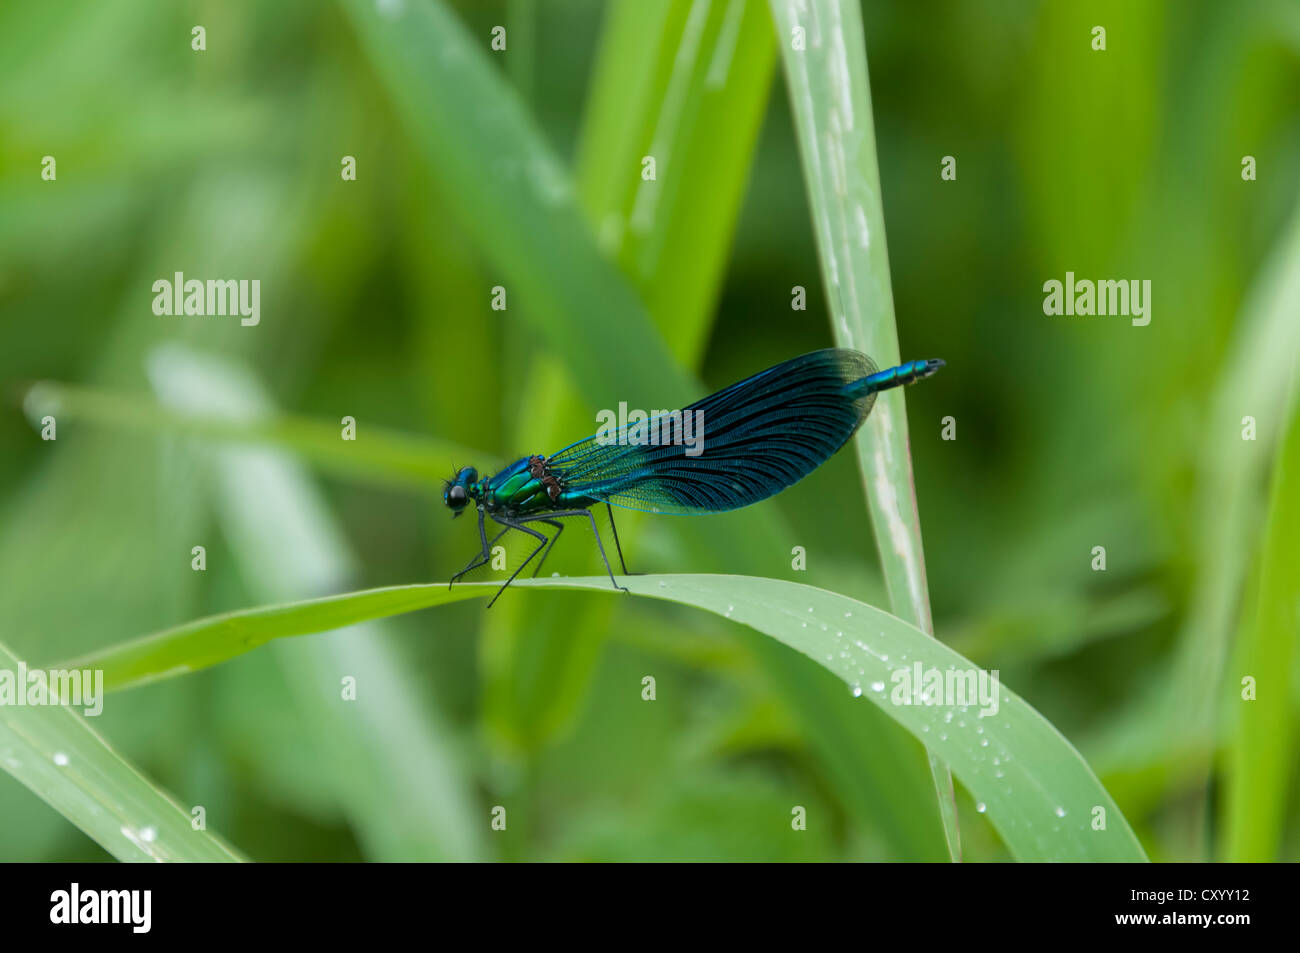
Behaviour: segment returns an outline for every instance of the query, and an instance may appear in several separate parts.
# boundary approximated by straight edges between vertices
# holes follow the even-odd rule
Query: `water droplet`
[[[63,767],[69,765],[69,758],[64,752],[56,752],[53,756],[53,763],[57,766]]]
[[[987,808],[986,804],[983,802],[978,802],[976,805],[977,812],[982,814],[986,812]]]
[[[987,738],[983,738],[981,741],[981,747],[989,747],[989,742]]]
[[[851,687],[853,697],[860,697],[863,693],[862,689],[860,684],[854,683]]]
[[[851,612],[845,612],[844,614],[844,618],[851,618],[852,614]]]
[[[876,681],[871,684],[871,688],[873,692],[880,693],[884,691],[885,685],[883,681]]]
[[[1056,817],[1065,817],[1067,812],[1063,807],[1058,806],[1055,810]]]
[[[140,835],[141,839],[147,842],[153,842],[157,839],[158,833],[156,828],[152,826],[147,826],[140,831]]]

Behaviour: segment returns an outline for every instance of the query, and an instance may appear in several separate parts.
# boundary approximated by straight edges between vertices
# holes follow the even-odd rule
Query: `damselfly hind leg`
[[[607,501],[606,506],[610,520],[612,531],[623,572],[626,576],[634,574],[627,569],[621,548],[613,513],[612,507]]]
[[[591,524],[600,554],[605,565],[613,586],[617,590],[627,592],[627,588],[619,585],[616,580],[604,549],[602,540],[592,511],[587,509],[576,509],[572,510],[553,511],[543,514],[522,518],[507,524],[525,530],[523,524],[531,522],[546,522],[554,525],[553,521],[558,519],[581,516],[588,518]],[[543,534],[528,530],[539,536]],[[503,522],[498,517],[498,522]],[[520,570],[516,570],[516,576]]]
[[[538,577],[545,562],[553,551],[565,526],[556,519],[576,516],[590,517],[590,510],[581,510],[563,511],[530,518],[546,523],[556,528],[556,533],[550,537],[550,543],[532,574],[533,578]],[[624,575],[631,575],[626,566],[620,546],[616,527],[613,521],[613,514],[611,509],[610,514],[611,526]],[[598,544],[601,537],[597,534]],[[607,569],[609,565],[606,559]]]

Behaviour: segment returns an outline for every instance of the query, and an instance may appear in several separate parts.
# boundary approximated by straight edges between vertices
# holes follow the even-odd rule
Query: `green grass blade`
[[[868,353],[884,367],[898,362],[900,355],[894,314],[863,29],[859,5],[849,0],[770,0],[784,60],[835,339],[839,345]],[[913,483],[903,391],[897,389],[879,401],[854,442],[891,604],[895,613],[927,632],[933,632],[918,511]],[[931,765],[951,857],[960,858],[960,840],[951,775],[931,754]]]
[[[1297,633],[1300,628],[1300,487],[1300,413],[1293,414],[1274,466],[1272,493],[1263,548],[1258,601],[1242,647],[1240,671],[1231,673],[1230,688],[1241,709],[1228,765],[1224,859],[1233,862],[1269,862],[1278,860],[1283,840],[1289,780],[1296,762],[1292,742],[1292,681]],[[1255,680],[1255,698],[1242,700],[1241,679],[1247,675]]]
[[[601,355],[573,366],[576,385],[593,406],[605,406],[616,393],[638,406],[689,395],[688,380],[654,330],[637,295],[615,267],[601,255],[576,202],[571,179],[510,85],[488,59],[488,37],[473,38],[443,2],[376,4],[370,0],[345,0],[344,5],[406,128],[445,200],[495,269],[507,291],[507,310],[530,324],[555,353]]]
[[[476,460],[484,467],[493,465],[493,455],[445,440],[415,437],[359,421],[356,441],[341,440],[342,424],[285,415],[257,421],[166,407],[148,399],[88,387],[42,381],[29,389],[22,402],[30,420],[37,421],[46,414],[152,436],[161,434],[197,437],[216,442],[268,447],[290,451],[302,459],[331,472],[380,483],[431,490],[441,488],[455,461]]]
[[[770,17],[764,5],[734,0],[657,3],[621,0],[607,9],[575,168],[579,198],[603,247],[634,284],[675,356],[688,367],[696,365],[702,354],[770,91],[776,56]],[[648,182],[640,172],[646,155],[656,160],[656,178]]]
[[[374,589],[343,596],[292,602],[257,610],[241,610],[200,619],[139,639],[98,650],[62,667],[87,667],[103,669],[107,690],[131,688],[158,680],[195,672],[235,657],[278,638],[310,634],[343,627],[483,595],[485,591],[431,584]]]
[[[244,859],[211,832],[193,829],[190,813],[141,774],[92,729],[88,721],[71,708],[54,706],[24,707],[0,704],[0,766],[121,861],[180,861],[197,862],[236,861]],[[19,659],[0,642],[0,670],[16,673]]]
[[[1176,744],[1190,746],[1213,731],[1214,711],[1203,699],[1217,696],[1233,618],[1257,536],[1257,493],[1297,397],[1288,387],[1295,357],[1300,347],[1300,217],[1300,206],[1296,207],[1241,315],[1241,334],[1217,390],[1209,424],[1197,504],[1199,521],[1197,572],[1187,626],[1181,634],[1173,684],[1175,710],[1167,725]],[[1248,414],[1257,419],[1257,439],[1241,440],[1242,416]]]
[[[1034,708],[1002,686],[997,714],[981,719],[976,709],[894,704],[890,699],[895,672],[920,664],[925,670],[974,670],[972,663],[913,626],[881,610],[838,594],[781,580],[721,575],[646,575],[623,579],[633,594],[696,606],[749,626],[793,648],[829,670],[954,767],[967,789],[982,804],[1013,855],[1022,860],[1144,860],[1144,854],[1126,820],[1076,750]],[[228,659],[270,640],[493,594],[496,584],[463,584],[450,588],[436,583],[369,590],[217,616],[105,650],[64,666],[102,668],[107,686],[121,689]],[[518,589],[575,589],[610,592],[608,578],[528,579]],[[1094,829],[1102,817],[1105,829]]]

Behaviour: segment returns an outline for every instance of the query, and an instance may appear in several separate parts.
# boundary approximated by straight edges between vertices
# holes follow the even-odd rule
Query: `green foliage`
[[[1285,3],[1036,2],[1007,18],[972,0],[946,0],[922,16],[908,4],[817,2],[302,0],[205,6],[88,1],[0,6],[0,503],[0,669],[30,660],[104,659],[118,685],[95,720],[64,709],[0,709],[0,859],[637,859],[938,860],[956,852],[968,858],[1290,859],[1300,857],[1294,765],[1300,655],[1294,651],[1295,364],[1300,260],[1295,15]],[[448,592],[442,583],[478,545],[470,520],[448,520],[438,482],[458,463],[483,469],[586,436],[602,407],[679,405],[793,354],[833,343],[949,362],[941,376],[880,402],[854,449],[778,498],[732,515],[619,520],[638,598],[610,594],[583,530],[571,528],[548,568],[571,578],[526,584],[485,614],[479,599],[500,571]],[[887,663],[836,638],[835,613],[880,655],[1000,670],[1008,699],[997,718],[933,721],[937,710],[881,704],[870,684],[890,681]],[[262,279],[262,323],[152,314],[151,282],[174,274]],[[1079,276],[1152,279],[1153,322],[1044,316],[1042,284],[1071,270]],[[192,804],[241,854],[189,824]],[[509,807],[508,831],[487,826],[494,805]],[[206,52],[188,44],[195,21],[208,27]],[[1108,50],[1089,48],[1094,24],[1107,24]],[[1242,676],[1257,676],[1258,699],[1241,700]],[[340,178],[342,156],[357,157],[357,180]],[[791,830],[793,806],[807,808],[808,830]],[[340,440],[341,418],[357,420],[357,440]],[[994,767],[982,739],[1011,753]]]

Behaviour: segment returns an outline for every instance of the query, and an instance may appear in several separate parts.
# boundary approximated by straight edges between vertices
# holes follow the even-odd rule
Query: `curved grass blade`
[[[975,670],[969,661],[913,626],[879,609],[838,594],[781,580],[723,575],[650,575],[625,577],[622,581],[634,594],[696,606],[747,625],[799,651],[844,681],[949,764],[987,814],[1015,857],[1022,860],[1144,861],[1142,848],[1117,806],[1073,746],[1040,714],[1010,690],[999,686],[997,714],[980,718],[976,709],[894,704],[890,697],[898,672],[919,665],[926,671]],[[308,633],[466,599],[491,596],[495,584],[463,584],[452,588],[436,583],[369,590],[212,617],[105,650],[64,666],[103,668],[107,687],[125,688],[210,665],[238,655],[275,638]],[[524,580],[520,588],[610,590],[607,577]]]
[[[900,356],[891,287],[863,27],[857,0],[770,0],[782,51],[836,344],[869,354],[884,367],[898,363]],[[879,404],[854,441],[892,611],[933,635],[919,516],[911,469],[904,395],[899,391]],[[960,838],[951,775],[931,754],[931,766],[950,855],[960,860]]]
[[[0,704],[0,766],[121,861],[238,861],[244,859],[210,831],[193,829],[190,814],[116,752],[72,708],[52,706],[24,707]],[[0,669],[16,673],[19,660],[0,642]]]

